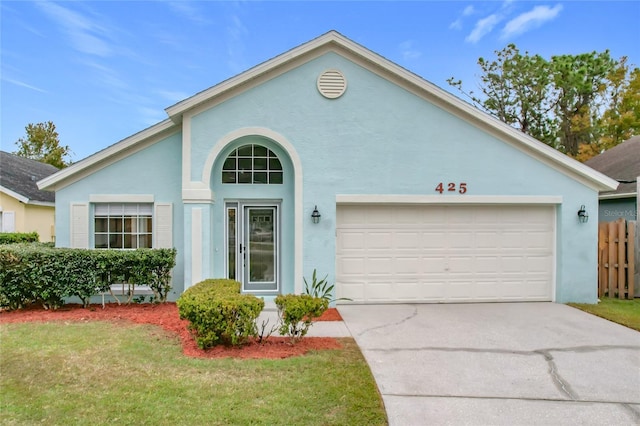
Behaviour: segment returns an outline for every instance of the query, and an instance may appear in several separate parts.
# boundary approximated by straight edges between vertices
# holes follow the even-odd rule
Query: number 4
[[[443,188],[443,183],[441,182],[436,186],[435,191],[440,193],[441,194],[442,194],[444,189]]]

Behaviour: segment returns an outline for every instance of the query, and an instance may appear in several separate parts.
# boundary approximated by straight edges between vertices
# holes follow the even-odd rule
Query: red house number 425
[[[467,183],[462,182],[457,184],[451,182],[446,185],[446,189],[445,190],[445,185],[441,182],[436,186],[435,191],[441,193],[439,194],[443,194],[445,191],[450,192],[457,192],[461,194],[465,194],[467,191]]]

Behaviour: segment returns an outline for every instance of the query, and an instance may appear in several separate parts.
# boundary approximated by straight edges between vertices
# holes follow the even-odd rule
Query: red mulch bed
[[[333,349],[338,349],[342,347],[337,339],[329,337],[306,337],[297,343],[292,345],[288,338],[271,336],[261,344],[256,341],[251,341],[246,345],[238,348],[219,346],[206,350],[200,350],[187,328],[188,320],[180,320],[176,303],[119,305],[112,303],[108,303],[103,310],[102,305],[92,305],[84,310],[80,305],[68,304],[55,311],[45,310],[38,306],[32,306],[24,309],[12,311],[0,311],[0,323],[7,323],[41,321],[85,321],[100,320],[113,321],[126,320],[140,324],[150,324],[157,325],[168,331],[177,334],[181,341],[184,354],[191,357],[208,358],[261,358],[278,359],[302,355],[312,350]],[[317,321],[339,321],[343,319],[335,308],[330,308]]]

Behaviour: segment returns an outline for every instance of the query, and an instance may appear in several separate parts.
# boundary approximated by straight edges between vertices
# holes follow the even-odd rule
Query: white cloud
[[[227,62],[230,68],[233,72],[239,72],[243,71],[248,67],[245,63],[244,54],[245,48],[244,39],[249,33],[238,15],[235,14],[230,17],[230,23],[227,27],[227,50],[229,57],[228,62]]]
[[[199,9],[194,2],[182,1],[169,1],[167,3],[172,10],[176,13],[181,15],[194,23],[199,24],[208,24],[211,22],[206,18],[206,14]]]
[[[60,26],[61,26],[68,35],[74,48],[79,51],[85,53],[103,57],[109,56],[113,54],[113,50],[109,44],[104,39],[104,35],[109,32],[102,26],[96,22],[76,12],[51,2],[38,2],[37,4],[45,14],[46,14]]]
[[[176,103],[188,98],[193,95],[185,92],[159,89],[155,91],[158,95],[170,102]]]
[[[419,50],[414,47],[414,40],[408,40],[403,42],[399,46],[400,52],[404,60],[405,59],[414,59],[418,58],[423,54]]]
[[[465,16],[469,16],[476,12],[473,5],[469,5],[463,10],[462,15]]]
[[[3,78],[1,79],[11,84],[22,87],[39,92],[44,93],[49,93],[45,90],[28,84],[21,81],[11,79],[7,78]]]
[[[459,17],[449,25],[449,28],[452,29],[457,30],[461,30],[463,25],[463,17],[469,16],[475,13],[475,9],[473,5],[467,5],[463,11],[461,16]]]
[[[519,35],[530,30],[542,26],[543,24],[556,18],[563,8],[562,4],[558,4],[552,8],[548,6],[536,6],[530,11],[523,13],[512,19],[502,28],[501,38],[505,39]]]
[[[475,26],[471,33],[464,40],[471,43],[476,43],[483,37],[492,31],[495,26],[503,19],[500,15],[496,14],[492,14],[488,16],[477,21]]]

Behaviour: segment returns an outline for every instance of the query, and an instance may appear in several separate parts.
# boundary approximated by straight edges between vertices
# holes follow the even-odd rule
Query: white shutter
[[[85,249],[89,248],[89,206],[85,203],[71,203],[70,208],[71,219],[70,238],[70,248],[81,248]]]
[[[155,232],[155,241],[154,248],[173,248],[172,227],[172,203],[156,203],[155,206],[154,228]]]
[[[2,212],[2,227],[1,232],[15,232],[15,212],[8,211],[6,212]]]

